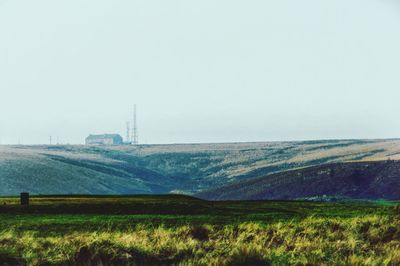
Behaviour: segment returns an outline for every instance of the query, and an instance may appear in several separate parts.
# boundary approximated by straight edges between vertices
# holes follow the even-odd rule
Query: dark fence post
[[[29,193],[25,192],[21,192],[23,193],[20,193],[20,199],[21,205],[29,205]]]

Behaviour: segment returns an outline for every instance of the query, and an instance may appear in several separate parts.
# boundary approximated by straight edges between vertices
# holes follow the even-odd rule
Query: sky
[[[227,0],[114,0],[0,0],[0,144],[47,144],[51,135],[54,142],[80,144],[88,134],[118,133],[125,137],[126,123],[132,116],[133,104],[137,103],[139,143],[177,143],[265,141],[355,138],[400,138],[400,2],[396,0],[338,0],[332,1],[310,0],[251,0],[247,1]]]

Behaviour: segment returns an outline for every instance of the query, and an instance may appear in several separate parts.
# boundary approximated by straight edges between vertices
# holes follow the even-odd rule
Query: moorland
[[[32,197],[30,206],[20,206],[18,197],[1,198],[0,215],[0,263],[11,265],[398,265],[400,261],[400,220],[398,202],[385,201],[356,203],[332,203],[293,201],[206,201],[181,195],[91,196],[78,195],[70,196],[53,195]]]
[[[27,191],[33,194],[163,194],[167,193],[192,195],[236,183],[286,171],[329,164],[339,164],[349,162],[373,162],[400,159],[400,140],[332,140],[285,142],[226,143],[214,144],[194,144],[94,146],[72,145],[40,145],[30,146],[22,145],[0,146],[0,195],[17,195],[22,191]],[[343,180],[338,179],[341,186]]]

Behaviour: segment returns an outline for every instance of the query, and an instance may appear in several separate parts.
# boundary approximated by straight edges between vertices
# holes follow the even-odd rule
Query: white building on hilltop
[[[86,145],[118,145],[123,144],[123,140],[121,136],[118,134],[110,134],[94,135],[90,134],[85,140]]]

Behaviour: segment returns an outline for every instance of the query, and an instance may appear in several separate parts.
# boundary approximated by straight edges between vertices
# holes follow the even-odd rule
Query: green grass
[[[76,195],[70,196],[32,197],[30,207],[18,206],[18,198],[0,198],[0,212],[0,263],[38,265],[91,265],[138,265],[324,265],[400,265],[400,223],[399,208],[395,206],[398,202],[344,203],[327,203],[292,201],[211,202],[178,195],[106,197]]]

